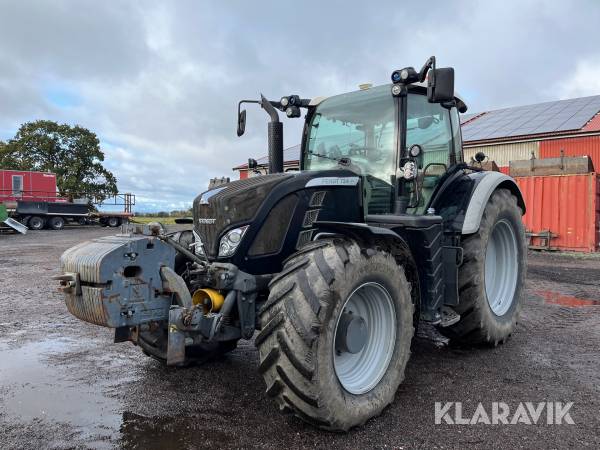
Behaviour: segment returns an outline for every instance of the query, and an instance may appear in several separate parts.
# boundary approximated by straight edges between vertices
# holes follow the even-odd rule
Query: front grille
[[[305,228],[308,227],[312,226],[312,224],[317,220],[320,210],[318,209],[314,209],[316,210],[310,210],[306,211],[302,226]]]
[[[310,200],[309,205],[311,207],[321,207],[323,204],[326,195],[326,191],[316,191],[318,192],[314,192]]]
[[[300,232],[299,235],[296,247],[297,250],[299,250],[311,241],[314,230],[310,229],[311,230],[305,230]]]

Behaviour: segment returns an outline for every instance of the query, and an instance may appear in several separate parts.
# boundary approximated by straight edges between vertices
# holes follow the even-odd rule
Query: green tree
[[[12,149],[4,142],[0,140],[0,168],[20,170],[21,169],[20,164],[17,160]]]
[[[0,145],[0,167],[10,169],[44,171],[51,171],[57,175],[57,184],[61,195],[71,197],[89,196],[101,200],[117,193],[117,181],[115,176],[103,166],[104,154],[101,150],[97,136],[89,130],[78,125],[72,126],[45,120],[39,120],[22,124],[14,138],[4,145]]]

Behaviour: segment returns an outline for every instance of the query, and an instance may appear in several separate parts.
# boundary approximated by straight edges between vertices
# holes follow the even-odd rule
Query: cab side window
[[[407,148],[414,144],[419,144],[423,149],[423,156],[419,165],[428,172],[445,172],[441,164],[448,166],[450,161],[450,151],[453,147],[453,135],[449,110],[436,103],[428,103],[426,95],[410,94],[408,98],[407,143]]]
[[[453,107],[450,111],[452,130],[453,134],[455,159],[456,163],[463,162],[462,141],[462,137],[459,116],[457,108]]]

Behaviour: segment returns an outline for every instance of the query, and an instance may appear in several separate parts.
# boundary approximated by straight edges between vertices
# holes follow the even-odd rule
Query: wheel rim
[[[510,223],[507,220],[503,219],[496,223],[493,229],[487,245],[485,259],[485,285],[487,300],[492,312],[498,316],[504,315],[510,308],[513,302],[517,284],[518,272],[518,254],[516,234]]]
[[[355,353],[337,350],[334,344],[333,349],[334,369],[339,382],[345,390],[353,394],[363,394],[373,389],[383,377],[391,360],[395,344],[397,327],[395,309],[391,296],[385,288],[376,282],[369,282],[363,284],[353,291],[346,301],[341,313],[336,322],[336,328],[334,336],[334,343],[338,340],[338,332],[341,332],[340,319],[344,313],[358,316],[363,320],[366,327],[366,340],[361,350]]]

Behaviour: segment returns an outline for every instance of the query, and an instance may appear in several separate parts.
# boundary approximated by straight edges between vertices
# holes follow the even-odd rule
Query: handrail
[[[16,192],[12,189],[0,189],[0,201],[29,200],[61,202],[68,202],[68,198],[60,195],[56,192],[52,191],[30,190],[20,190]],[[125,206],[125,209],[131,211],[131,206],[136,205],[136,198],[135,194],[129,193],[118,193],[101,200],[97,195],[83,192],[70,193],[70,197],[76,199],[86,199],[94,205],[102,205]]]

